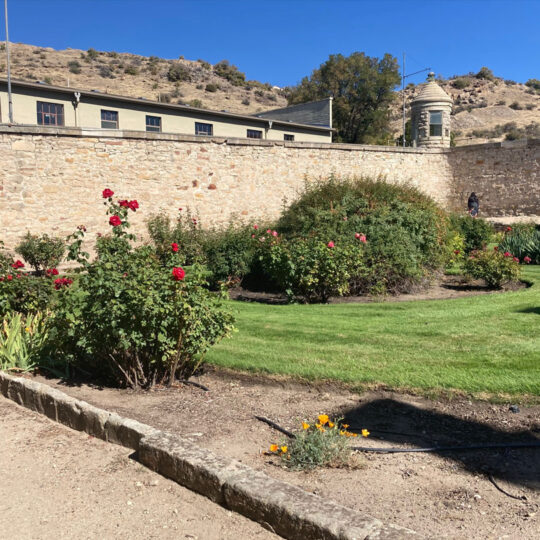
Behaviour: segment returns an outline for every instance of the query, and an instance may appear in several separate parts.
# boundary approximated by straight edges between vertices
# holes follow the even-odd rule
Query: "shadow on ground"
[[[532,442],[540,445],[540,419],[528,429],[517,431],[506,431],[481,422],[417,407],[411,404],[392,399],[378,399],[346,411],[344,416],[350,430],[359,432],[363,428],[367,428],[371,434],[369,438],[371,445],[373,440],[386,442],[374,446],[382,446],[389,442],[391,447],[406,447],[459,446],[464,445],[506,443],[521,443]],[[464,469],[476,474],[491,474],[494,478],[535,489],[540,489],[540,446],[534,448],[508,448],[471,451],[435,451],[434,453],[459,463]],[[362,440],[358,437],[354,445],[362,446]],[[514,414],[509,410],[508,415]]]
[[[520,310],[518,310],[517,313],[530,313],[540,315],[540,307],[529,307],[531,308],[527,308]]]

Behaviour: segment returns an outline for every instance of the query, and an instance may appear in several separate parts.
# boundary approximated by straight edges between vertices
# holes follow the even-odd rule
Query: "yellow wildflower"
[[[333,428],[335,424],[334,423],[329,421],[328,424],[329,428]]]
[[[304,430],[310,429],[309,428],[310,426],[311,425],[305,422],[302,422],[302,426]]]
[[[363,437],[368,437],[370,434],[370,432],[366,429],[362,429],[361,433]]]
[[[328,423],[329,419],[328,415],[324,414],[318,416],[318,419],[321,425],[326,425],[324,424]]]
[[[356,433],[352,433],[353,438],[354,437],[357,437],[359,435]]]
[[[339,434],[342,436],[346,435],[348,433],[344,430],[340,430]]]
[[[281,452],[285,454],[286,452],[287,454],[288,448],[288,447],[284,445],[285,446],[281,446]]]
[[[345,430],[346,429],[350,426],[347,424],[342,424],[342,426]]]
[[[31,331],[30,327],[26,327],[25,330],[27,333],[30,333]]]
[[[270,452],[277,452],[278,448],[278,445],[277,444],[273,444],[271,445],[270,446]]]

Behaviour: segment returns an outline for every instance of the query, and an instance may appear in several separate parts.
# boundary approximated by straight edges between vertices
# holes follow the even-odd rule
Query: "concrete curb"
[[[392,525],[385,525],[379,520],[307,492],[295,486],[274,479],[235,460],[216,455],[177,435],[161,431],[131,419],[127,419],[71,397],[49,386],[19,377],[12,376],[0,371],[0,394],[20,405],[35,411],[76,430],[83,431],[93,436],[137,451],[139,462],[155,471],[174,480],[180,484],[205,496],[217,503],[260,523],[285,538],[293,540],[397,540],[419,537],[412,530]]]

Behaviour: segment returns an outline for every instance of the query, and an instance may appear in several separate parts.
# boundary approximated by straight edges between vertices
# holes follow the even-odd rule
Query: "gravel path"
[[[231,512],[192,492],[150,471],[129,458],[130,450],[99,440],[57,424],[40,415],[22,408],[0,396],[0,536],[9,540],[60,539],[169,539],[230,540],[234,539],[267,540],[280,538],[250,520]]]

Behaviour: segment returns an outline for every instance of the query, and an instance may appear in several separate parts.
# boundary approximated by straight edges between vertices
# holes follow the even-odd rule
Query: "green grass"
[[[224,340],[209,353],[208,362],[237,370],[283,375],[310,380],[330,380],[339,381],[358,387],[381,385],[392,389],[413,390],[426,394],[437,394],[458,391],[481,397],[504,399],[518,396],[535,401],[540,397],[540,266],[524,268],[524,277],[535,285],[522,291],[446,300],[365,304],[271,306],[252,303],[232,302],[237,314],[238,332],[230,339]]]

